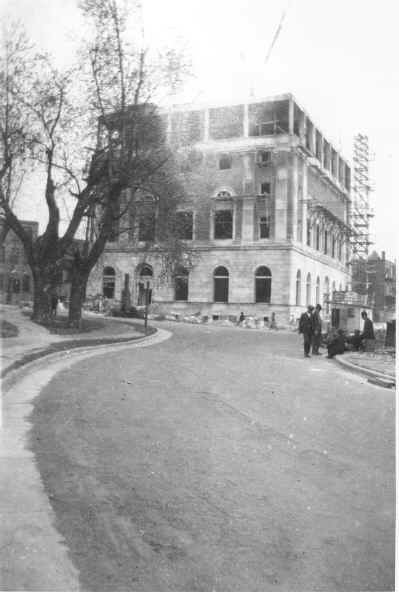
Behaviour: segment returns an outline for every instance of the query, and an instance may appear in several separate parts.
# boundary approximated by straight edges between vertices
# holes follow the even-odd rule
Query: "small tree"
[[[80,6],[91,29],[79,68],[61,72],[54,68],[47,56],[32,54],[26,43],[9,36],[5,42],[0,74],[7,83],[7,91],[1,94],[0,204],[6,222],[15,232],[23,243],[34,281],[34,299],[33,318],[42,321],[49,317],[49,293],[56,288],[68,260],[71,270],[70,323],[80,323],[82,305],[89,275],[109,240],[114,237],[116,223],[129,212],[133,224],[137,196],[148,193],[153,195],[161,212],[163,250],[170,248],[169,257],[177,257],[180,250],[172,239],[173,213],[183,192],[177,181],[171,153],[166,145],[162,121],[152,100],[167,86],[174,88],[181,74],[180,62],[173,52],[156,61],[150,61],[148,51],[129,42],[127,26],[129,13],[114,0],[85,0]],[[24,170],[27,162],[32,163],[44,180],[43,192],[48,212],[48,221],[44,232],[34,242],[26,233],[13,208],[6,190],[7,178],[14,180],[13,171],[18,167]],[[64,234],[60,234],[60,205],[67,197],[75,202]],[[85,229],[84,245],[77,248],[75,238]],[[21,75],[28,70],[29,76]]]

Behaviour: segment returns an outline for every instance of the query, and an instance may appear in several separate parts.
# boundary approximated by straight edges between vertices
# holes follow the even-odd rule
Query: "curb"
[[[53,342],[59,346],[51,350],[51,345],[39,351],[29,351],[18,359],[13,362],[0,373],[0,378],[3,383],[6,379],[10,379],[17,373],[26,369],[30,366],[46,358],[50,361],[58,356],[70,353],[89,351],[93,351],[98,348],[101,349],[107,346],[129,345],[135,342],[141,342],[156,335],[159,331],[158,329],[151,327],[152,332],[147,335],[135,336],[131,336],[108,338],[100,339],[102,338],[92,339],[92,343],[89,343],[90,340],[82,341],[81,345],[75,342],[72,346],[73,339],[70,346],[67,340],[60,342]]]
[[[365,368],[358,365],[342,359],[341,357],[336,356],[335,361],[340,365],[346,369],[354,373],[367,377],[369,381],[380,386],[387,388],[396,388],[396,381],[395,377],[382,373]]]

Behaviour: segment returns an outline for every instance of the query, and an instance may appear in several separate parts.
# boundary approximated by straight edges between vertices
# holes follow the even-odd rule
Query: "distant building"
[[[4,303],[15,304],[25,301],[33,300],[33,288],[32,275],[27,262],[23,246],[20,240],[13,231],[9,229],[0,248],[0,302]],[[36,238],[38,233],[38,223],[34,221],[22,221],[22,225],[26,231]]]
[[[136,227],[109,244],[90,279],[88,294],[100,293],[108,298],[119,300],[127,281],[134,305],[143,304],[145,285],[150,285],[151,301],[159,310],[220,316],[243,313],[270,318],[274,312],[278,324],[299,316],[306,304],[322,303],[325,313],[329,313],[332,291],[346,290],[350,283],[349,262],[349,215],[351,172],[348,163],[322,133],[291,94],[230,106],[201,107],[194,105],[175,108],[163,115],[168,141],[181,161],[181,177],[187,192],[187,199],[177,214],[180,236],[196,254],[193,268],[180,268],[169,284],[161,283],[162,265],[156,249],[144,250],[150,240],[157,246],[157,211],[149,199],[138,216]]]
[[[396,294],[396,263],[387,260],[383,250],[380,257],[377,252],[373,251],[366,259],[362,258],[352,262],[353,289],[359,293],[367,295],[368,303],[372,306],[374,313],[374,319],[377,321],[386,321],[395,318]]]

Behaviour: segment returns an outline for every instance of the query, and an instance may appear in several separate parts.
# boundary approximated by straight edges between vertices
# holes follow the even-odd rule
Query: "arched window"
[[[229,284],[229,272],[224,266],[220,266],[215,269],[214,274],[214,302],[228,302]]]
[[[262,266],[257,269],[255,275],[255,301],[257,302],[270,303],[271,295],[271,288],[272,276],[269,267]]]
[[[175,295],[175,301],[188,301],[188,279],[189,273],[187,269],[183,267],[179,266],[176,270],[174,279]]]
[[[339,291],[342,291],[342,284],[340,281],[339,287]]]
[[[311,304],[312,295],[311,292],[311,277],[310,273],[307,274],[306,283],[306,304],[309,305]]]
[[[316,282],[316,304],[320,304],[320,279],[318,275]]]
[[[299,270],[297,271],[296,280],[296,305],[299,306],[301,305],[301,271]]]
[[[105,267],[103,271],[103,296],[110,299],[114,298],[115,290],[115,271],[113,267]]]
[[[324,233],[324,254],[328,254],[329,240],[328,241],[329,234],[327,230],[325,230]]]
[[[320,250],[320,227],[318,223],[316,226],[316,244],[315,248],[318,250]]]

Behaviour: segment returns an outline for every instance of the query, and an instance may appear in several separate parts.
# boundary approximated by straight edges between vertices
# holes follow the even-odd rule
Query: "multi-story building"
[[[161,260],[155,250],[143,249],[150,239],[156,241],[156,211],[143,210],[134,233],[122,233],[117,241],[109,243],[100,263],[92,275],[88,293],[102,293],[107,297],[120,299],[122,288],[129,287],[134,305],[143,304],[145,285],[150,282],[152,304],[165,311],[200,313],[209,315],[252,314],[259,317],[270,317],[274,312],[278,321],[287,322],[298,315],[307,303],[329,303],[333,290],[345,290],[350,282],[349,267],[349,216],[351,172],[348,163],[314,123],[292,95],[286,94],[268,99],[227,106],[179,106],[164,115],[169,143],[179,155],[182,179],[188,195],[178,214],[180,236],[195,254],[192,267],[180,269],[170,282],[161,281]]]
[[[32,300],[33,290],[32,275],[27,262],[23,246],[17,235],[10,229],[5,233],[5,237],[0,248],[0,302],[4,303],[15,304],[24,301],[28,301]],[[38,233],[38,223],[34,221],[22,221],[24,229],[31,234],[34,239]]]

